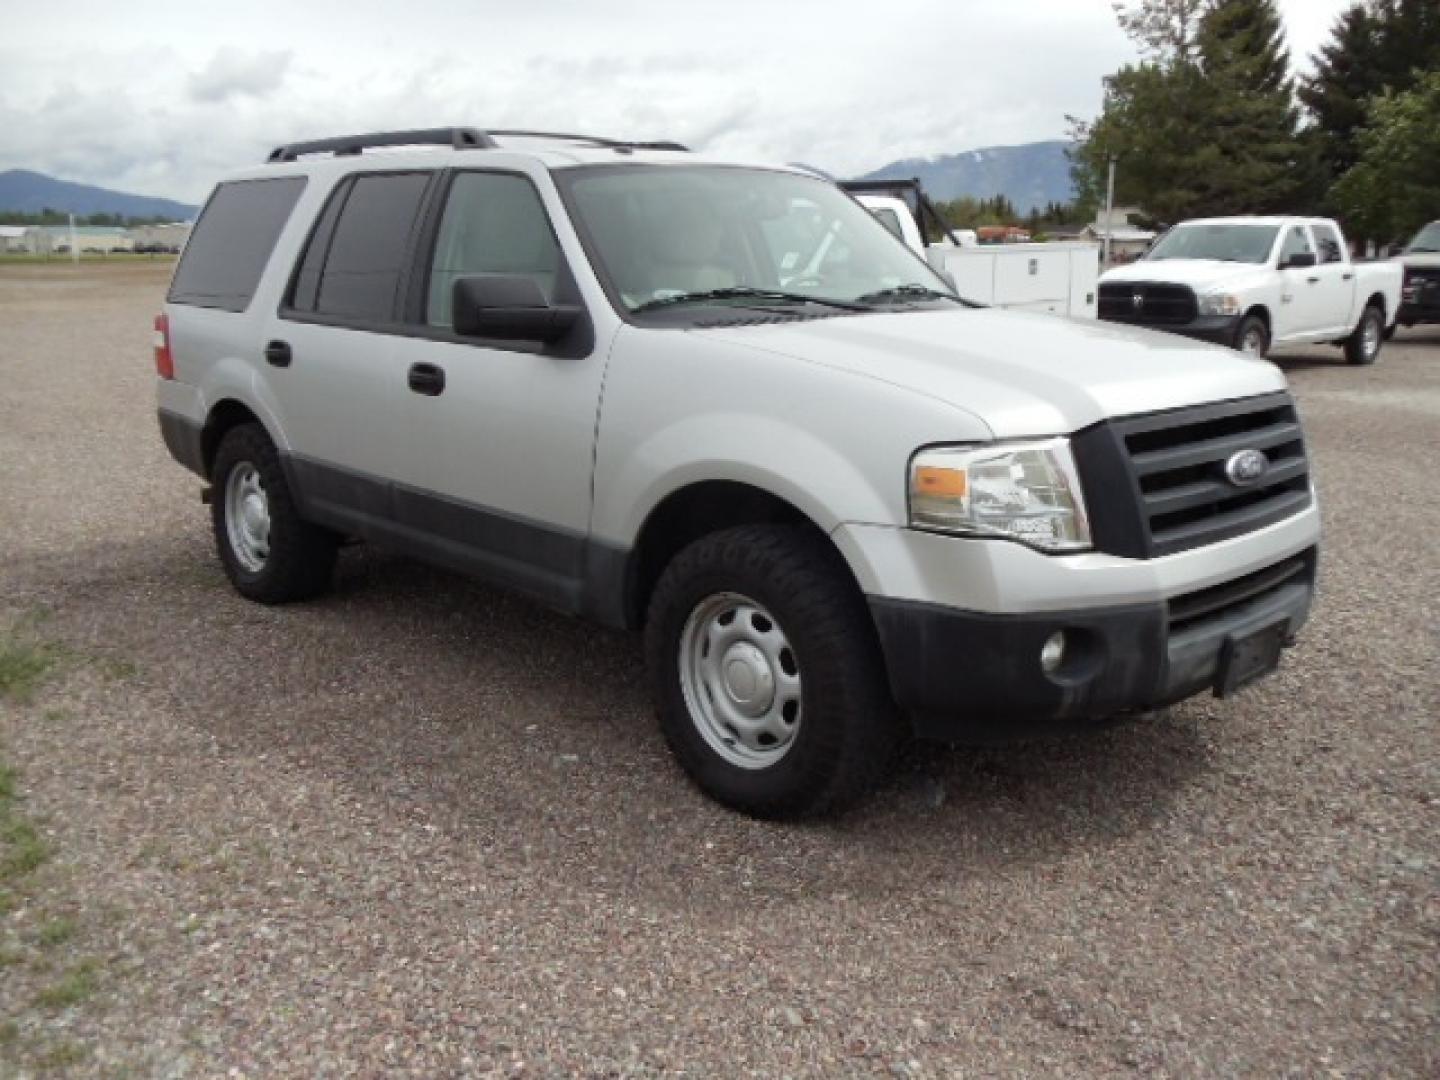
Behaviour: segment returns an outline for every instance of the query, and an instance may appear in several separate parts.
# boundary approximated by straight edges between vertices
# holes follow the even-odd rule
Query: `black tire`
[[[1267,355],[1270,344],[1269,333],[1264,321],[1257,316],[1250,315],[1242,319],[1236,330],[1233,342],[1233,348],[1244,353],[1247,341],[1253,336],[1258,337],[1259,345],[1258,356],[1262,358]]]
[[[1392,324],[1384,329],[1384,340],[1389,341],[1393,339],[1398,328],[1398,324]]]
[[[332,533],[300,519],[274,444],[259,424],[244,424],[231,429],[222,438],[212,466],[212,524],[219,557],[232,584],[241,595],[261,603],[278,604],[312,598],[326,591],[331,583],[339,539]],[[268,552],[258,567],[248,566],[229,538],[227,489],[233,472],[247,465],[255,469],[268,507]]]
[[[1379,307],[1372,304],[1366,307],[1355,330],[1344,344],[1346,360],[1353,365],[1372,365],[1378,357],[1384,340],[1384,313]],[[1375,332],[1373,348],[1368,348],[1365,341],[1367,324],[1373,325]]]
[[[675,757],[699,788],[723,804],[755,817],[782,819],[837,812],[854,805],[875,787],[890,763],[903,734],[890,694],[874,626],[861,594],[834,549],[821,538],[798,526],[744,525],[708,535],[679,552],[659,578],[649,606],[645,649],[661,729]],[[771,612],[792,648],[800,680],[800,725],[788,750],[773,764],[748,769],[724,759],[702,734],[703,719],[692,716],[681,680],[680,657],[685,628],[692,612],[709,599],[725,593],[742,594]]]

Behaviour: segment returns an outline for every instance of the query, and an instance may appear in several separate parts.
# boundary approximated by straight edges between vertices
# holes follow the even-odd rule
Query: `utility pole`
[[[1113,209],[1115,176],[1117,157],[1112,153],[1108,158],[1108,174],[1105,219],[1105,228],[1103,240],[1102,271],[1110,266],[1111,254],[1111,235],[1113,231]]]
[[[75,220],[74,213],[68,214],[70,246],[72,259],[72,263],[78,266],[79,260],[79,250],[78,239],[76,233]]]

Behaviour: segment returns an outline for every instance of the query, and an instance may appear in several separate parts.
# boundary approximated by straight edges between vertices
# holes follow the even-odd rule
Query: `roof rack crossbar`
[[[328,153],[338,156],[360,155],[366,149],[384,147],[422,145],[450,146],[455,150],[495,148],[497,144],[487,133],[471,127],[454,127],[371,133],[362,135],[347,136],[293,143],[277,147],[268,156],[267,163],[294,162],[302,155]]]
[[[659,150],[688,152],[689,148],[677,142],[669,140],[619,140],[611,138],[567,133],[527,130],[516,130],[492,129],[487,133],[494,136],[525,138],[539,138],[588,143],[597,146],[620,150]]]

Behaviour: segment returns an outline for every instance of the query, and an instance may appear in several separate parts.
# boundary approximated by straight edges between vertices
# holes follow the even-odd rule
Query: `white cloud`
[[[663,7],[650,0],[537,0],[522,6],[496,0],[312,0],[302,5],[265,0],[208,11],[202,20],[189,0],[154,0],[136,9],[104,0],[53,0],[11,12],[0,48],[0,168],[25,167],[104,186],[198,201],[220,175],[258,161],[277,143],[349,132],[455,124],[579,131],[639,138],[674,138],[710,152],[761,160],[803,161],[844,176],[893,160],[1064,136],[1066,114],[1093,115],[1101,102],[1101,78],[1134,56],[1105,0],[919,0],[893,11],[864,0],[698,0]],[[1310,49],[1346,0],[1282,0]]]
[[[237,96],[265,97],[279,89],[292,58],[290,51],[267,51],[247,52],[232,46],[225,46],[216,51],[207,65],[189,77],[187,87],[190,98],[196,102],[218,103]]]

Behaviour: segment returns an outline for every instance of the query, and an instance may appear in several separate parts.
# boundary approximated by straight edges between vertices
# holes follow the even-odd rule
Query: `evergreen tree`
[[[1335,185],[1332,194],[1350,232],[1356,236],[1383,242],[1404,239],[1435,216],[1440,203],[1440,69],[1425,75],[1414,88],[1403,93],[1385,92],[1369,100],[1366,123],[1357,133],[1359,160]]]
[[[1322,163],[1331,177],[1339,177],[1357,163],[1360,153],[1357,134],[1367,121],[1367,100],[1388,89],[1399,94],[1411,88],[1424,73],[1440,69],[1440,5],[1433,0],[1359,0],[1337,19],[1330,39],[1315,58],[1314,72],[1302,80],[1298,95],[1315,121],[1315,138]]]

